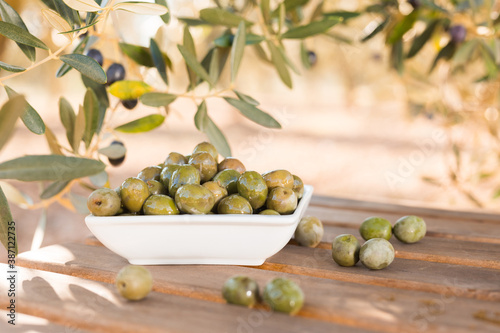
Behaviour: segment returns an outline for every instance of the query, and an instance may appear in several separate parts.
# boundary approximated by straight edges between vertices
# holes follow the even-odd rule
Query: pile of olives
[[[388,241],[393,233],[399,241],[406,243],[414,243],[419,241],[426,235],[426,223],[422,218],[415,216],[404,216],[396,221],[394,226],[386,219],[378,217],[371,217],[366,219],[361,225],[359,229],[361,235],[366,242],[361,247],[359,242],[355,236],[350,234],[343,234],[336,237],[332,243],[332,258],[339,266],[353,266],[360,260],[364,266],[370,269],[377,270],[382,269],[390,265],[394,259],[395,253],[392,244]]]
[[[245,276],[234,276],[227,280],[224,285],[222,291],[223,297],[228,303],[250,307],[253,307],[262,300],[274,311],[287,313],[293,315],[299,312],[303,305],[304,301],[304,295],[300,287],[291,280],[283,278],[276,278],[267,283],[261,296],[260,296],[257,282],[252,278]]]
[[[261,174],[255,171],[247,171],[242,162],[235,158],[229,157],[219,162],[217,149],[209,142],[202,142],[195,147],[191,155],[185,156],[176,152],[170,153],[162,164],[144,168],[137,176],[128,178],[116,189],[101,188],[92,192],[87,201],[88,208],[94,216],[131,215],[143,214],[148,215],[202,214],[259,214],[272,215],[293,214],[304,191],[304,184],[300,178],[286,170],[275,170]]]

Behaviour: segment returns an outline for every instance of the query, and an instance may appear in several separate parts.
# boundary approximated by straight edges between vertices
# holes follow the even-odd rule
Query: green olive
[[[393,228],[393,232],[396,238],[400,241],[406,243],[414,243],[419,241],[425,237],[426,231],[426,225],[425,221],[421,218],[416,216],[405,216],[397,220]]]
[[[298,199],[300,200],[302,198],[304,191],[304,184],[301,178],[295,175],[293,175],[294,180],[293,185],[293,190],[296,194]]]
[[[214,176],[213,181],[215,181],[218,183],[227,190],[228,194],[233,194],[238,193],[237,184],[238,178],[240,177],[240,173],[238,171],[231,169],[227,169],[218,173]]]
[[[175,201],[180,211],[185,213],[192,214],[207,214],[211,211],[213,207],[215,202],[215,198],[211,191],[205,187],[201,185],[197,184],[187,184],[180,187],[176,192],[175,197]]]
[[[324,235],[324,231],[322,223],[317,217],[311,216],[306,216],[301,219],[296,229],[294,238],[300,245],[310,247],[316,247],[321,241]]]
[[[215,203],[214,205],[215,211],[218,204],[222,199],[228,195],[227,191],[224,187],[220,186],[217,182],[213,181],[207,181],[209,182],[205,182],[202,186],[203,186],[210,190],[214,196],[215,200]]]
[[[343,266],[354,266],[359,260],[360,245],[359,242],[355,236],[348,234],[343,234],[336,237],[332,243],[332,258],[338,265]]]
[[[303,305],[304,301],[304,295],[300,287],[292,281],[284,278],[276,278],[267,284],[263,292],[263,299],[271,308],[274,311],[284,312],[293,315],[299,312]]]
[[[121,206],[121,200],[119,196],[116,191],[108,188],[102,188],[96,190],[92,192],[87,201],[87,206],[90,212],[95,216],[112,216],[118,214],[120,210]]]
[[[212,156],[216,163],[218,163],[218,154],[219,156],[217,149],[211,143],[207,142],[201,142],[203,143],[199,143],[194,149],[192,153],[192,155],[197,154],[195,153],[205,152],[209,153]]]
[[[161,173],[160,175],[161,181],[165,187],[166,188],[168,189],[169,187],[171,177],[174,171],[178,169],[180,166],[181,165],[171,164],[173,165],[168,165],[163,168]]]
[[[391,223],[387,220],[383,218],[377,217],[371,217],[364,220],[360,227],[359,231],[364,240],[368,240],[374,238],[383,238],[387,240],[391,239],[392,233],[392,227]]]
[[[254,306],[258,303],[259,299],[259,291],[258,284],[252,279],[248,277],[244,276],[234,276],[227,280],[224,284],[222,291],[223,298],[229,303],[234,304],[250,307]]]
[[[280,215],[277,211],[270,209],[266,209],[262,211],[258,214],[263,215]]]
[[[146,200],[143,206],[143,211],[145,215],[176,215],[180,213],[173,199],[167,195],[159,194],[153,194]]]
[[[285,170],[273,170],[275,171],[270,171],[263,174],[263,177],[269,189],[276,187],[281,187],[293,189],[294,185],[294,177],[289,171]]]
[[[150,194],[168,194],[168,192],[164,185],[160,182],[155,180],[150,180],[146,182],[146,183],[149,189]]]
[[[139,212],[142,208],[143,204],[150,194],[148,186],[146,183],[138,178],[131,177],[127,179],[122,183],[121,188],[121,199],[124,206],[128,211],[133,212]]]
[[[162,171],[162,168],[158,166],[151,166],[144,168],[136,177],[146,182],[149,180],[153,180],[160,181],[161,179],[160,175]]]
[[[185,156],[179,153],[175,152],[171,152],[167,157],[164,162],[164,166],[171,165],[180,165],[187,164],[188,160]]]
[[[241,196],[237,194],[233,194],[226,197],[221,200],[218,206],[218,214],[252,214],[253,210],[251,205],[248,200]]]
[[[283,215],[292,214],[295,210],[297,206],[297,201],[298,203],[297,197],[295,193],[292,189],[288,188],[279,187],[275,187],[269,191],[269,193],[266,204],[268,209],[272,209]]]
[[[169,184],[169,194],[172,198],[175,196],[177,189],[184,185],[189,184],[195,184],[199,185],[201,180],[200,173],[198,169],[191,165],[180,165],[172,174]]]
[[[193,154],[189,160],[189,164],[194,166],[199,170],[201,177],[201,182],[205,182],[210,180],[214,177],[217,172],[217,163],[209,153],[203,152]]]
[[[372,238],[364,243],[361,247],[359,256],[361,261],[363,265],[370,269],[377,270],[382,269],[390,265],[394,259],[395,255],[394,249],[391,243],[385,239],[381,238]]]
[[[150,292],[152,290],[153,282],[151,274],[146,268],[142,266],[129,265],[122,268],[117,275],[115,283],[118,290],[121,295],[125,298],[129,300],[137,301],[142,299],[146,297]]]
[[[263,206],[266,202],[267,197],[268,193],[268,188],[265,181],[261,175],[257,172],[253,171],[247,171],[240,175],[237,182],[237,187],[238,193],[249,201],[253,209],[257,209]]]
[[[239,160],[235,158],[231,157],[226,158],[218,164],[218,170],[219,172],[227,169],[232,169],[238,171],[240,174],[246,171],[246,169],[243,163]]]

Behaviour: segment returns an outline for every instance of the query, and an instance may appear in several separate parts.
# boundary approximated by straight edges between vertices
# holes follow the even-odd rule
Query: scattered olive
[[[341,266],[354,266],[359,260],[360,244],[356,237],[352,235],[348,234],[341,234],[334,239],[332,243],[332,257],[337,264]]]
[[[392,233],[392,227],[391,223],[387,220],[383,218],[377,217],[370,217],[365,219],[361,225],[359,231],[364,240],[368,240],[374,238],[383,238],[387,240],[391,239]]]
[[[322,223],[317,217],[311,216],[306,216],[301,219],[296,229],[294,238],[300,245],[310,247],[316,247],[321,241],[324,234],[324,231]]]
[[[394,259],[395,255],[394,248],[390,242],[383,238],[372,238],[364,243],[362,247],[361,245],[359,256],[361,261],[363,265],[370,269],[377,270],[382,269],[390,265]]]
[[[150,292],[152,290],[153,282],[151,274],[146,268],[142,266],[129,265],[122,268],[117,275],[115,283],[118,290],[121,295],[125,298],[129,300],[137,301],[142,299],[146,297]]]
[[[263,292],[263,299],[271,308],[274,311],[284,312],[293,315],[299,312],[303,305],[304,301],[304,294],[300,287],[292,281],[284,278],[276,278],[267,284]]]
[[[245,276],[234,276],[227,280],[224,284],[222,289],[222,293],[223,297],[228,303],[251,307],[255,306],[259,300],[259,290],[258,285],[255,280]]]
[[[416,216],[405,216],[397,220],[393,228],[393,232],[396,238],[400,241],[406,243],[414,243],[419,241],[425,237],[426,231],[426,225],[425,221],[421,218]]]

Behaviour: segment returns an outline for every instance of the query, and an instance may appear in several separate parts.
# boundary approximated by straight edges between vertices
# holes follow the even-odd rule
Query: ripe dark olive
[[[102,66],[104,61],[102,53],[99,50],[95,49],[91,49],[87,52],[87,56],[94,59],[94,60],[98,62],[100,66]]]
[[[415,9],[419,8],[421,4],[421,0],[409,0],[408,3]]]
[[[126,155],[121,156],[123,157],[113,158],[108,158],[109,162],[112,166],[118,166],[122,164],[124,160]],[[110,145],[119,145],[124,146],[124,144],[120,141],[114,140],[116,141],[112,141]]]
[[[464,41],[467,33],[466,28],[462,25],[454,25],[449,28],[449,32],[451,39],[454,43],[460,43]]]
[[[125,70],[124,66],[118,63],[112,63],[114,64],[110,65],[106,73],[107,77],[107,84],[110,85],[117,81],[119,81],[124,80],[126,71]]]
[[[130,99],[128,100],[122,100],[121,102],[124,107],[130,110],[134,109],[137,105],[138,103],[138,99]]]
[[[310,66],[314,66],[317,62],[317,56],[315,52],[313,51],[308,51],[307,53],[308,61],[310,65]]]

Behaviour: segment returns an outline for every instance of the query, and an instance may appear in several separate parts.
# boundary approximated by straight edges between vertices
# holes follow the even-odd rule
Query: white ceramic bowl
[[[267,215],[152,215],[98,217],[90,215],[85,218],[86,225],[102,244],[112,251],[128,260],[131,264],[144,265],[173,264],[207,264],[230,265],[262,265],[265,260],[279,251],[288,243],[294,232],[310,201],[313,191],[313,186],[305,185],[304,194],[293,214],[279,216]]]

